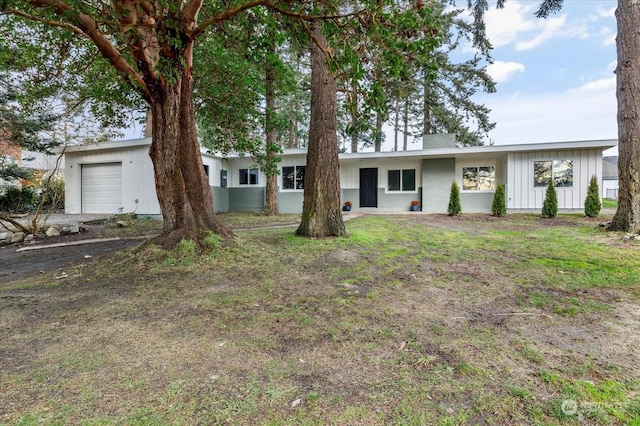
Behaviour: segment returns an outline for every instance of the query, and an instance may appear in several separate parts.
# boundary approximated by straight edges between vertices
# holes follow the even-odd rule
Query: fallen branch
[[[0,213],[0,221],[4,221],[9,223],[13,226],[18,230],[27,234],[31,233],[31,230],[27,227],[26,227],[16,220],[7,215],[3,213]],[[9,230],[9,228],[4,224],[1,225],[6,229]]]
[[[543,316],[549,318],[551,318],[551,316],[547,314],[543,313],[525,312],[517,312],[495,313],[489,312],[473,311],[469,311],[476,314],[484,315],[499,316]]]

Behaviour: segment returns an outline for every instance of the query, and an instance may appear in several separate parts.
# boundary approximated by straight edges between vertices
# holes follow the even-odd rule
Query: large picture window
[[[284,190],[304,189],[304,181],[306,166],[287,166],[282,168],[282,184]]]
[[[482,166],[480,167],[464,167],[463,170],[462,189],[469,191],[491,191],[495,190],[495,166]]]
[[[573,187],[573,161],[569,160],[547,160],[545,161],[534,161],[534,187],[546,187],[551,179],[553,180],[553,187]]]
[[[400,191],[411,192],[416,190],[415,169],[403,169],[401,170],[388,170],[388,191]]]
[[[239,169],[239,185],[258,185],[258,175],[259,173],[257,169]]]

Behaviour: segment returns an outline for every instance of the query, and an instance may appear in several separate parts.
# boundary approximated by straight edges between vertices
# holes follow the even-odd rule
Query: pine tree
[[[601,205],[600,193],[596,176],[594,174],[591,178],[587,194],[585,201],[585,215],[589,217],[596,217],[598,216],[602,206]]]
[[[506,207],[505,190],[504,185],[500,182],[497,187],[494,197],[492,205],[492,214],[495,216],[502,217],[506,215]]]
[[[543,203],[542,212],[542,218],[553,218],[557,216],[558,210],[557,194],[555,189],[553,185],[553,179],[550,179],[546,192],[545,199]]]
[[[462,212],[461,205],[459,187],[455,181],[453,181],[451,186],[450,199],[449,198],[448,212],[449,216],[453,216],[457,215]]]

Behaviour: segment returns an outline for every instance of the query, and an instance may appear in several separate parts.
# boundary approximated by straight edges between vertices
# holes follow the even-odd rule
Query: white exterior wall
[[[266,176],[259,170],[258,185],[239,185],[239,169],[252,169],[257,167],[253,160],[250,156],[246,156],[242,157],[235,157],[225,161],[225,168],[228,172],[228,187],[266,187]]]
[[[161,213],[156,194],[152,161],[148,154],[149,145],[138,145],[140,146],[125,147],[117,149],[92,150],[77,152],[66,152],[65,157],[65,212],[69,214],[78,214],[82,213],[81,187],[82,183],[81,173],[83,164],[122,163],[122,178],[123,212],[134,212],[141,214],[157,215]]]
[[[209,186],[221,186],[220,172],[224,167],[224,160],[213,156],[208,154],[202,154],[203,165],[207,165],[209,168]]]
[[[564,210],[576,210],[583,209],[591,175],[595,175],[599,181],[602,177],[602,149],[586,149],[584,150],[543,151],[520,152],[509,153],[507,160],[507,177],[506,182],[507,208],[511,210],[538,210],[542,208],[547,187],[534,187],[534,161],[555,160],[573,160],[573,188],[556,188],[558,201],[558,208]]]
[[[615,190],[616,195],[619,188],[619,181],[616,179],[603,179],[601,184],[602,188],[602,198],[612,198],[607,196],[608,189],[609,190]]]

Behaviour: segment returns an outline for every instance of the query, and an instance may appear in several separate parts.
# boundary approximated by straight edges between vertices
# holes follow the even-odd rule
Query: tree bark
[[[409,98],[405,98],[404,101],[404,109],[403,126],[404,124],[403,131],[403,151],[407,151],[408,149],[409,117]]]
[[[383,123],[382,114],[378,112],[377,114],[376,112],[376,134],[375,139],[374,150],[375,152],[379,152],[381,151],[382,139],[382,133]]]
[[[193,98],[193,82],[190,68],[185,68],[174,85],[155,86],[150,102],[151,106],[153,134],[150,156],[153,163],[157,195],[163,216],[163,233],[153,241],[167,249],[173,248],[182,238],[201,240],[208,230],[226,237],[233,237],[231,230],[220,224],[216,218],[211,190],[203,165],[196,131]]]
[[[399,129],[399,124],[400,106],[399,95],[396,99],[395,104],[395,113],[394,134],[394,151],[398,151]]]
[[[278,153],[277,140],[277,132],[275,120],[276,103],[275,99],[276,95],[275,85],[276,79],[276,71],[274,68],[272,57],[268,57],[265,63],[265,98],[266,106],[265,119],[266,141],[265,149],[266,155],[265,162],[267,166],[265,170],[267,178],[265,192],[265,214],[269,216],[279,215],[277,179],[277,170],[274,165]],[[275,36],[271,30],[269,36],[270,50],[269,54],[275,56],[276,52]]]
[[[423,99],[423,139],[425,135],[431,134],[431,120],[430,101],[429,97],[430,93],[430,81],[428,77],[425,72],[424,82]]]
[[[616,71],[617,80],[618,122],[618,142],[619,158],[618,162],[619,180],[618,207],[610,225],[610,229],[635,233],[640,233],[640,124],[639,120],[640,98],[640,42],[638,22],[640,22],[640,3],[636,0],[619,0],[616,12],[617,28],[617,51],[618,63]]]
[[[326,54],[327,42],[321,30],[321,24],[315,20],[311,25],[312,40],[311,45],[311,109],[308,150],[304,187],[304,196],[302,218],[296,234],[301,236],[312,237],[345,236],[346,232],[340,209],[340,180],[337,133],[337,85],[334,77],[328,68]]]
[[[353,127],[351,137],[351,153],[358,153],[358,140],[359,134],[357,113],[358,115],[358,90],[357,85],[354,80],[352,84],[352,92],[354,106],[353,104],[352,108],[352,125]]]

